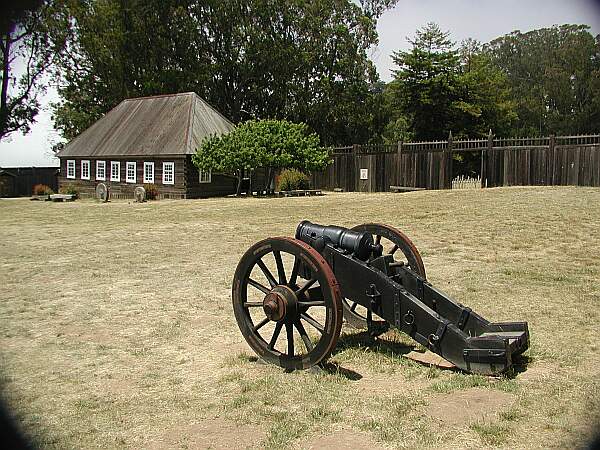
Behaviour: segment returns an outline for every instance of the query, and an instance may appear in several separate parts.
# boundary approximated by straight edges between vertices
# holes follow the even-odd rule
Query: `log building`
[[[133,198],[134,188],[146,184],[155,184],[161,198],[193,198],[225,195],[235,193],[236,177],[208,172],[199,172],[192,162],[191,157],[204,139],[212,135],[219,135],[231,131],[235,126],[194,92],[126,99],[65,146],[58,154],[60,161],[59,187],[74,187],[83,196],[93,196],[98,183],[106,183],[114,198]]]

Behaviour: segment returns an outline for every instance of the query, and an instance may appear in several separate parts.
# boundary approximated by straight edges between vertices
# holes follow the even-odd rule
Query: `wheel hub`
[[[275,322],[295,316],[297,311],[297,298],[294,292],[289,287],[281,285],[277,285],[264,297],[263,304],[263,310],[267,318]]]

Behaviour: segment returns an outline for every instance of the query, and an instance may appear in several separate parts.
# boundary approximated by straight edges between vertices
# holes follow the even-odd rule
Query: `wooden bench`
[[[49,199],[55,202],[70,201],[74,201],[77,197],[73,194],[52,194]]]
[[[426,189],[424,188],[414,187],[402,186],[398,186],[390,185],[390,190],[391,192],[400,193],[404,192],[421,191]]]
[[[314,195],[318,196],[323,195],[322,191],[319,189],[315,189],[317,190],[309,190],[305,191],[311,196]]]
[[[318,196],[323,195],[322,191],[320,189],[316,189],[314,190],[298,190],[280,191],[276,193],[276,195],[285,197],[296,196]]]
[[[32,201],[49,201],[50,199],[50,195],[46,194],[47,195],[31,195],[33,196],[29,199]]]

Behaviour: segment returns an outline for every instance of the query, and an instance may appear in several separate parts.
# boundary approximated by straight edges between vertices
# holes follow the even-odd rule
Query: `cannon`
[[[408,335],[421,345],[449,361],[463,371],[488,375],[498,375],[511,368],[516,357],[529,347],[529,334],[527,322],[490,322],[430,284],[427,280],[424,264],[416,247],[402,232],[390,226],[372,223],[360,225],[350,229],[337,226],[325,226],[303,221],[297,227],[295,237],[272,237],[256,243],[242,256],[235,273],[232,290],[233,310],[239,327],[248,344],[262,360],[278,365],[287,370],[307,369],[324,363],[336,346],[344,320],[352,327],[366,329],[370,338],[375,338],[393,327]]]

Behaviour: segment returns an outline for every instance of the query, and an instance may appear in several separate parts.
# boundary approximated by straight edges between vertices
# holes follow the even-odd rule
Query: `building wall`
[[[14,175],[12,192],[11,196],[32,196],[33,188],[36,184],[43,184],[48,186],[55,191],[58,189],[57,182],[57,167],[20,167],[16,168],[3,168],[3,171]]]
[[[150,183],[144,183],[144,162],[154,162],[154,184],[157,188],[160,196],[164,198],[186,198],[185,179],[185,158],[146,158],[142,159],[130,158],[125,159],[115,158],[99,159],[105,162],[105,180],[97,180],[97,159],[87,158],[73,158],[65,157],[60,159],[60,174],[58,178],[59,189],[71,186],[78,190],[82,197],[95,196],[95,190],[98,183],[105,183],[110,189],[111,195],[115,198],[133,198],[135,187]],[[174,184],[163,184],[163,162],[174,162]],[[132,183],[126,181],[126,162],[136,162],[136,182]],[[111,181],[111,161],[118,161],[120,165],[120,181]],[[81,160],[90,161],[90,180],[81,179],[82,171]],[[75,160],[75,179],[67,178],[67,160]]]
[[[223,174],[211,173],[211,183],[199,183],[199,171],[193,163],[189,155],[185,161],[185,184],[188,198],[200,198],[207,197],[224,196],[236,193],[237,183],[237,178],[234,176]]]
[[[0,197],[15,197],[15,177],[10,174],[6,173],[0,173]]]
[[[125,159],[116,158],[100,159],[105,162],[105,180],[96,180],[96,165],[97,159],[60,157],[60,174],[58,178],[59,188],[73,186],[79,192],[82,197],[95,197],[95,190],[98,183],[103,183],[109,186],[112,198],[133,198],[135,187],[144,185],[144,162],[154,162],[154,184],[157,188],[161,197],[166,198],[197,198],[223,196],[235,193],[237,180],[234,176],[212,173],[210,183],[200,183],[198,170],[191,161],[191,156],[178,158],[163,158]],[[163,162],[174,162],[175,166],[174,177],[174,184],[164,184],[162,180],[163,172]],[[136,183],[126,182],[126,162],[136,162]],[[120,161],[120,181],[111,181],[110,177],[111,161]],[[90,160],[90,180],[81,179],[81,160]],[[68,160],[75,160],[75,179],[66,178]]]

